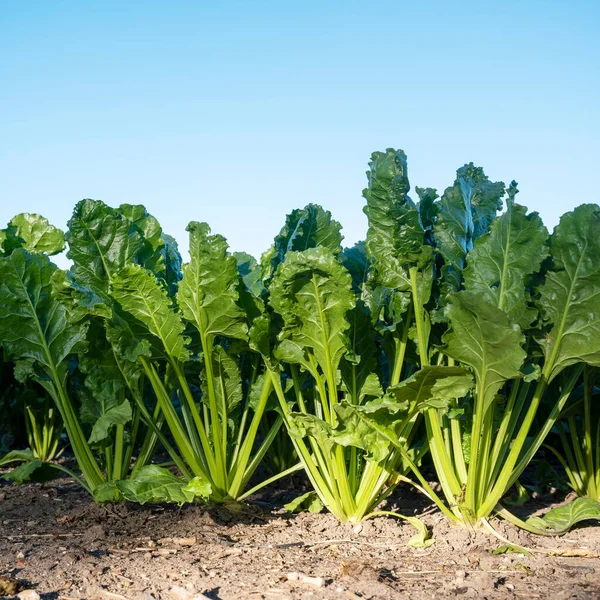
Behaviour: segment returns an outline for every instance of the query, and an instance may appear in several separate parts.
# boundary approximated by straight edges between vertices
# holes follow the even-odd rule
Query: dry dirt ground
[[[495,526],[514,543],[541,549],[556,549],[582,552],[590,557],[548,556],[544,553],[495,555],[489,551],[502,543],[487,534],[472,534],[452,526],[417,494],[407,491],[394,497],[391,507],[409,514],[417,513],[431,529],[436,542],[428,548],[414,549],[406,545],[415,532],[410,525],[392,518],[376,518],[356,527],[339,523],[330,514],[285,514],[280,500],[294,491],[277,492],[269,505],[259,498],[247,506],[208,508],[200,506],[139,506],[131,504],[103,507],[95,505],[85,493],[66,478],[49,483],[18,486],[0,482],[0,575],[10,576],[45,599],[163,600],[303,599],[376,600],[403,598],[541,598],[545,599],[600,598],[600,527],[587,524],[560,538],[535,538],[501,522]]]

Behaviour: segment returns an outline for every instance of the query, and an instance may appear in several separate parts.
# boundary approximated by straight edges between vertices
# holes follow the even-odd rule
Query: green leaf
[[[528,307],[529,295],[526,287],[529,276],[538,271],[548,252],[546,245],[548,233],[537,213],[527,214],[526,207],[514,204],[509,199],[507,211],[493,222],[489,233],[477,239],[467,258],[467,266],[464,272],[464,288],[478,295],[484,300],[499,307],[507,313],[511,320],[526,329],[536,317],[536,312]]]
[[[408,405],[410,416],[429,408],[446,409],[451,401],[461,398],[467,395],[473,386],[473,378],[463,367],[434,366],[425,366],[410,377],[394,387],[388,388],[388,395],[395,397],[398,403]],[[377,401],[368,406],[373,407],[377,406]]]
[[[235,258],[228,253],[226,240],[221,235],[210,235],[210,227],[204,223],[191,222],[186,229],[190,232],[190,262],[183,267],[183,277],[180,283],[177,298],[183,317],[197,328],[202,337],[221,335],[232,338],[247,339],[247,327],[244,313],[238,305],[238,272]]]
[[[352,276],[352,285],[356,294],[360,296],[366,291],[365,288],[369,275],[371,267],[371,260],[366,251],[366,242],[362,241],[349,248],[345,248],[339,256],[340,261]]]
[[[233,409],[240,404],[243,398],[241,377],[238,365],[234,359],[228,355],[224,348],[220,346],[215,346],[212,353],[213,369],[213,377],[215,384],[215,392],[218,404],[221,408],[219,413],[224,415],[230,414]],[[208,402],[208,393],[205,382],[207,373],[203,372],[203,397]]]
[[[45,253],[49,255],[53,255],[60,252],[64,249],[65,245],[64,235],[62,231],[50,224],[46,218],[37,214],[22,213],[15,216],[10,222],[5,234],[7,239],[4,245],[4,250],[7,251],[21,247],[32,253]]]
[[[554,535],[561,535],[565,533],[576,524],[588,520],[595,520],[600,521],[600,503],[590,498],[577,498],[565,506],[552,509],[546,513],[543,517],[532,517],[526,520],[527,525],[539,530],[545,534]]]
[[[403,518],[412,524],[417,529],[418,533],[413,536],[408,542],[408,545],[414,548],[427,548],[435,543],[435,539],[432,538],[429,530],[425,524],[421,520],[416,517],[410,517],[404,516]]]
[[[30,254],[23,249],[17,249],[10,256],[0,259],[0,341],[9,355],[21,359],[31,359],[40,365],[48,377],[52,378],[57,369],[66,369],[64,362],[69,355],[76,352],[85,342],[87,325],[80,323],[71,323],[64,305],[57,301],[52,294],[52,276],[57,268],[45,254]]]
[[[552,267],[547,274],[545,283],[541,286],[539,304],[544,322],[550,330],[541,341],[546,358],[544,373],[550,380],[568,366],[583,361],[593,366],[600,366],[600,260],[600,206],[593,204],[585,204],[563,215],[551,238]]]
[[[80,370],[85,374],[85,387],[90,393],[81,395],[82,406],[81,411],[82,422],[92,424],[93,428],[89,440],[89,444],[96,444],[106,439],[109,435],[114,425],[128,423],[132,417],[132,411],[130,403],[124,399],[129,387],[135,387],[141,373],[137,365],[123,358],[104,336],[104,329],[94,324],[90,329],[90,343],[88,352],[80,356],[79,361]],[[114,328],[109,325],[112,336]]]
[[[313,353],[318,363],[325,373],[335,374],[341,359],[347,350],[347,340],[345,334],[350,325],[345,318],[347,312],[354,307],[354,294],[351,288],[351,277],[331,251],[321,247],[299,252],[289,252],[285,262],[280,265],[270,287],[270,302],[272,307],[283,318],[284,326],[279,336],[279,340],[288,340]]]
[[[148,213],[145,207],[141,205],[121,204],[118,209],[118,212],[124,216],[138,228],[141,234],[143,242],[136,256],[136,261],[147,269],[153,272],[157,277],[162,278],[165,273],[165,255],[164,250],[165,242],[162,235],[162,229],[157,219]]]
[[[120,496],[120,493],[116,481],[111,481],[100,484],[93,491],[93,497],[95,502],[101,504],[112,503],[118,500]]]
[[[260,262],[263,282],[268,286],[279,265],[284,262],[287,252],[299,252],[312,248],[320,247],[327,248],[335,254],[340,253],[343,237],[341,233],[341,224],[331,218],[331,212],[324,210],[320,205],[309,204],[302,209],[295,209],[287,215],[285,225],[275,238],[273,246],[262,255]]]
[[[315,514],[319,513],[323,510],[324,506],[321,500],[315,491],[310,491],[297,497],[290,502],[284,505],[285,510],[290,513],[298,513],[306,511]]]
[[[169,290],[169,294],[172,298],[176,295],[178,288],[178,284],[182,277],[181,269],[182,267],[182,258],[178,249],[178,245],[175,239],[170,235],[163,233],[162,237],[164,244],[164,255],[165,269],[163,277],[167,284]]]
[[[186,348],[189,339],[183,335],[185,327],[179,315],[174,311],[166,291],[158,282],[155,276],[138,265],[128,265],[115,276],[112,282],[112,296],[120,305],[122,309],[140,321],[147,329],[150,334],[161,341],[166,355],[184,363],[189,357],[189,352]]]
[[[476,374],[477,386],[484,411],[490,406],[499,390],[506,380],[521,377],[520,369],[527,355],[522,348],[524,338],[518,326],[511,324],[506,313],[474,293],[465,291],[453,295],[446,309],[445,313],[450,323],[450,328],[441,339],[445,344],[444,353],[465,365],[470,366]]]
[[[36,459],[36,458],[31,449],[26,449],[24,450],[14,450],[5,455],[0,458],[0,466],[8,464],[12,462],[30,462]]]
[[[505,188],[502,182],[491,182],[481,168],[469,163],[458,170],[454,185],[446,189],[441,199],[439,212],[434,228],[434,233],[441,253],[447,264],[457,267],[462,270],[467,255],[473,247],[474,240],[487,232],[491,223],[502,206],[502,198]]]
[[[182,489],[183,493],[188,497],[190,497],[192,501],[197,498],[201,498],[206,500],[210,498],[212,494],[212,485],[210,481],[204,477],[196,476],[189,481]]]
[[[362,193],[367,202],[364,211],[368,218],[369,225],[367,235],[366,247],[368,255],[373,259],[373,267],[377,282],[385,287],[407,290],[411,287],[405,266],[422,260],[422,255],[431,256],[431,248],[424,248],[425,232],[421,222],[418,208],[408,196],[410,186],[407,173],[407,158],[403,151],[389,148],[385,153],[377,152],[372,154],[368,173],[368,187]]]
[[[101,415],[94,423],[88,442],[94,444],[105,440],[109,435],[112,427],[116,425],[125,425],[132,419],[132,408],[128,400],[122,403],[107,409]]]
[[[340,367],[341,376],[345,386],[354,403],[359,403],[362,398],[364,386],[370,376],[376,378],[377,360],[376,355],[377,349],[375,341],[376,335],[371,323],[371,315],[369,310],[362,300],[358,300],[356,306],[347,313],[347,319],[350,323],[350,328],[348,334],[349,341],[348,345],[349,353],[341,360]],[[375,383],[371,378],[371,384]],[[380,385],[377,391],[381,391]]]
[[[76,206],[72,217],[68,223],[69,230],[66,235],[69,248],[66,256],[73,260],[72,273],[79,284],[88,288],[103,299],[107,299],[111,280],[125,265],[134,263],[144,244],[143,237],[140,228],[122,214],[98,200],[87,199],[79,202]]]
[[[527,549],[517,545],[511,544],[506,544],[498,547],[489,551],[492,555],[515,554],[521,554],[527,556],[531,556],[532,553]]]
[[[184,479],[178,477],[166,469],[155,465],[146,465],[140,469],[134,477],[126,480],[116,482],[116,486],[124,499],[143,504],[148,503],[172,502],[181,505],[194,500],[193,491],[185,489],[188,484]]]
[[[265,290],[261,280],[261,269],[254,257],[244,252],[234,252],[233,255],[236,260],[238,272],[247,290],[251,293],[254,298],[261,298]]]
[[[7,473],[2,476],[2,479],[16,483],[21,484],[32,480],[33,474],[45,464],[40,459],[35,459],[31,461],[26,462]]]
[[[365,419],[359,407],[343,402],[334,406],[337,417],[338,424],[331,434],[331,440],[339,445],[357,447],[365,451],[365,460],[380,462],[386,460],[390,453],[390,441],[381,435],[380,431],[373,428],[372,423]]]

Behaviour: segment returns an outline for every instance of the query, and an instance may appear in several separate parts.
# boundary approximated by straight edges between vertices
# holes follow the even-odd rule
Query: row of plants
[[[344,249],[340,224],[314,203],[293,211],[260,262],[245,253],[230,253],[226,240],[201,222],[189,223],[189,260],[184,264],[175,243],[141,204],[110,207],[97,199],[78,202],[65,235],[38,215],[18,215],[0,235],[0,341],[3,351],[1,416],[8,421],[11,406],[25,403],[31,451],[11,451],[0,463],[23,463],[6,476],[16,481],[47,477],[52,469],[66,470],[99,501],[236,502],[280,478],[303,469],[313,489],[294,504],[330,510],[341,521],[357,522],[381,513],[380,506],[399,484],[413,485],[429,496],[452,522],[467,527],[489,527],[488,517],[497,514],[535,533],[561,533],[578,520],[600,516],[600,421],[595,380],[600,362],[600,206],[586,203],[565,214],[551,236],[538,216],[516,202],[517,185],[490,181],[481,168],[466,164],[440,198],[434,188],[416,188],[417,202],[410,198],[406,154],[392,149],[372,154],[364,197],[368,226],[366,241]],[[581,500],[542,519],[519,520],[502,502],[548,438],[561,441],[548,447],[561,463]],[[54,460],[63,426],[77,465],[73,470]],[[49,258],[66,244],[70,270],[58,269]],[[433,465],[441,493],[434,492],[423,472]],[[424,537],[424,528],[409,516]]]

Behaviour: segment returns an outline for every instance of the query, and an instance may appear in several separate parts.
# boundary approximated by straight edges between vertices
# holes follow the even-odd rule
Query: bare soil
[[[543,550],[555,550],[584,556],[548,556],[542,553],[493,555],[489,552],[502,544],[495,537],[454,527],[420,495],[404,489],[392,499],[390,508],[421,517],[431,530],[436,542],[426,549],[413,549],[406,544],[416,531],[407,523],[389,517],[376,518],[355,526],[340,523],[330,514],[286,514],[281,505],[305,489],[282,489],[254,499],[250,504],[209,508],[199,505],[177,506],[97,505],[70,480],[62,478],[46,484],[13,485],[0,482],[0,575],[10,576],[45,599],[163,600],[304,599],[382,600],[404,598],[540,598],[551,599],[600,598],[600,527],[586,524],[561,538],[537,538],[500,521],[493,524],[513,543]]]

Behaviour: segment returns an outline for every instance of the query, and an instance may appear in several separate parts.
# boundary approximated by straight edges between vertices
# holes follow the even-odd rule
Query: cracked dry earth
[[[393,499],[394,508],[409,513],[409,507],[419,506],[417,513],[431,529],[436,542],[426,549],[414,549],[406,545],[415,532],[410,525],[391,518],[377,518],[356,526],[341,524],[329,514],[285,514],[280,502],[269,504],[257,501],[247,506],[226,508],[121,505],[101,508],[67,479],[59,479],[51,483],[16,486],[0,482],[0,574],[16,579],[27,589],[35,590],[42,599],[170,600],[297,599],[382,600],[404,598],[419,600],[433,598],[600,598],[600,526],[579,527],[562,538],[536,538],[503,523],[495,523],[499,531],[516,544],[548,550],[556,549],[585,556],[493,555],[489,550],[500,545],[496,538],[451,527],[441,515],[425,505],[422,496],[405,491]]]

